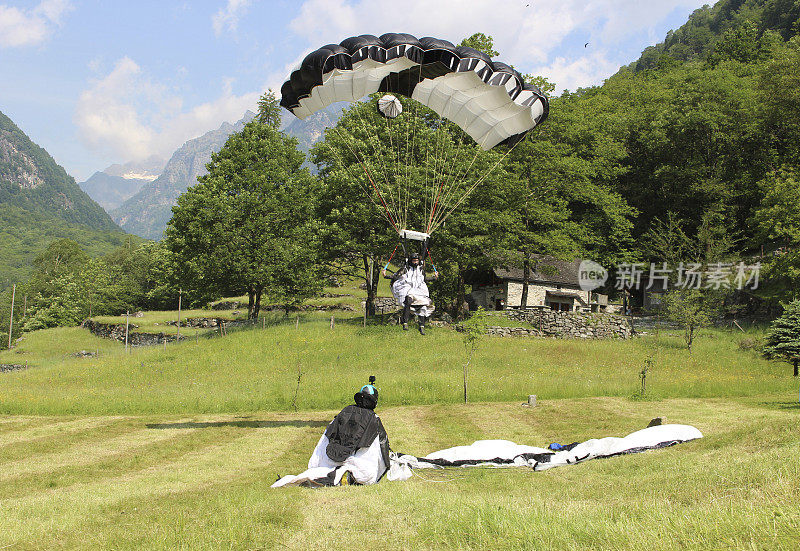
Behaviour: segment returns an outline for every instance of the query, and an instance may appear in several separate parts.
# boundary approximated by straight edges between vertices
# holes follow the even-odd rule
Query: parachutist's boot
[[[401,320],[404,332],[408,330],[408,322],[410,317],[411,301],[411,296],[406,296],[403,304],[403,308],[401,316]]]
[[[425,323],[427,318],[425,317],[420,316],[419,323],[419,331],[421,335],[425,335]]]

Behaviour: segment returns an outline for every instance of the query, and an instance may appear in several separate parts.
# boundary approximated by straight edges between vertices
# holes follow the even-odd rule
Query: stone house
[[[582,290],[578,283],[580,260],[566,261],[544,256],[537,256],[532,262],[529,277],[527,307],[563,311],[582,311],[605,312],[608,307],[608,297],[599,293]],[[523,285],[523,268],[495,267],[490,274],[485,274],[473,281],[473,289],[469,299],[471,309],[481,307],[487,310],[501,310],[520,307]]]

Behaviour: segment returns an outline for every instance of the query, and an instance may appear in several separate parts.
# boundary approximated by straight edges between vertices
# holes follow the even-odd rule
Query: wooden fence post
[[[125,340],[125,350],[127,354],[129,351],[129,311],[126,311],[126,319]]]
[[[14,309],[15,298],[16,284],[13,285],[10,318],[9,330],[8,349],[10,350],[12,346],[13,323]]]
[[[182,289],[179,289],[179,299],[178,310],[177,333],[177,337],[176,342],[179,342],[180,338],[180,328],[181,318],[182,296]]]

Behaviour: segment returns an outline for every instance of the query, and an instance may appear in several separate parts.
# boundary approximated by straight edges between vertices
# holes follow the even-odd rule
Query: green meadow
[[[28,333],[15,349],[0,354],[0,363],[28,364],[28,369],[0,374],[0,549],[344,549],[367,545],[375,549],[797,549],[800,545],[800,409],[797,383],[786,364],[765,361],[747,345],[760,331],[705,330],[689,355],[678,331],[662,331],[626,341],[590,341],[483,337],[469,370],[469,405],[462,404],[462,373],[467,357],[461,334],[447,328],[432,328],[426,337],[391,325],[362,325],[361,318],[339,312],[331,329],[329,312],[287,317],[271,312],[263,325],[156,347],[125,350],[122,344],[98,338],[77,327]],[[372,373],[377,376],[381,397],[378,409],[394,450],[419,455],[481,439],[500,438],[538,446],[629,434],[657,416],[699,427],[705,438],[666,449],[539,472],[518,468],[421,471],[410,480],[363,487],[270,489],[277,476],[302,471],[325,425]],[[645,398],[640,397],[640,370],[651,359]],[[528,394],[538,394],[537,408],[522,407]],[[73,357],[80,349],[97,352],[94,358]],[[152,317],[165,322],[169,313]]]
[[[361,318],[338,318],[331,329],[327,314],[308,314],[299,318],[271,319],[270,325],[232,331],[224,337],[194,338],[165,347],[134,348],[127,354],[121,344],[94,337],[81,328],[58,328],[28,334],[15,350],[0,355],[0,363],[29,362],[32,368],[2,375],[0,413],[38,415],[87,414],[209,413],[337,409],[372,375],[376,375],[383,405],[455,404],[463,401],[463,366],[467,358],[461,334],[445,328],[432,328],[424,338],[415,331],[401,332],[397,326],[369,325],[363,328]],[[740,349],[743,334],[710,329],[698,340],[691,354],[684,349],[679,331],[628,340],[587,341],[485,337],[478,346],[468,376],[469,398],[479,402],[523,401],[530,393],[548,399],[606,396],[631,397],[641,388],[639,374],[647,359],[653,360],[647,376],[648,395],[653,399],[672,397],[726,397],[765,394],[795,394],[788,365],[763,360],[756,351]],[[72,354],[81,350],[100,352],[96,358],[73,358]]]

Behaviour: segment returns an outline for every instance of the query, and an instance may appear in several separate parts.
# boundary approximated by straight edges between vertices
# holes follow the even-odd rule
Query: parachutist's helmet
[[[409,263],[413,260],[415,259],[419,261],[420,260],[420,256],[419,253],[415,252],[412,252],[409,257]]]
[[[376,387],[371,384],[367,384],[362,387],[359,392],[354,395],[355,404],[360,407],[372,410],[376,407],[378,399],[378,391]]]

